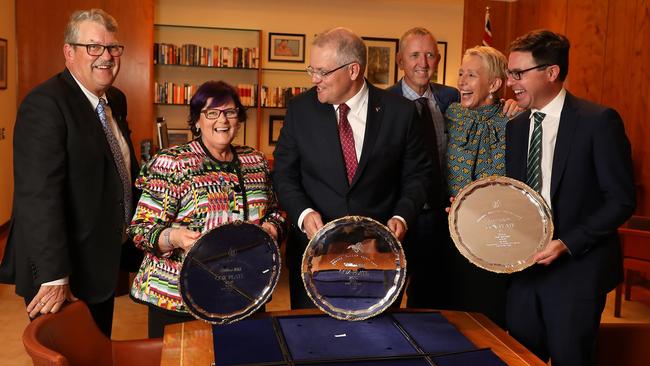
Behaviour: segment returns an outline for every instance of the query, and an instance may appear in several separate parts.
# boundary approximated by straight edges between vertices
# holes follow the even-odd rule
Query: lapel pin
[[[375,106],[375,111],[378,112],[379,112],[381,108],[382,107],[378,106],[376,108]]]

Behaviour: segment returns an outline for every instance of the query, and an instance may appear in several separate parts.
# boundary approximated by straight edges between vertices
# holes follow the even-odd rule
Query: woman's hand
[[[274,225],[268,222],[264,222],[261,226],[264,231],[267,232],[277,243],[278,238],[278,234],[277,229]]]
[[[450,213],[451,205],[455,200],[455,196],[451,196],[449,199],[450,203],[450,206],[445,207],[445,211],[448,215]]]
[[[180,228],[166,228],[161,234],[159,238],[159,246],[162,252],[170,251],[176,248],[179,248],[186,252],[189,251],[202,234],[182,227]]]

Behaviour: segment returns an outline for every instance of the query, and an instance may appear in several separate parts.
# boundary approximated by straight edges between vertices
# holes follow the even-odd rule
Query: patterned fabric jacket
[[[263,154],[247,146],[232,147],[234,158],[232,162],[219,162],[211,156],[200,140],[196,139],[186,144],[163,150],[142,168],[135,185],[143,191],[128,232],[137,246],[145,251],[145,257],[131,287],[131,296],[137,301],[178,312],[186,312],[179,291],[179,274],[185,255],[179,248],[162,254],[157,244],[162,230],[169,227],[182,227],[205,233],[218,226],[240,220],[261,224],[268,221],[277,227],[280,242],[284,232],[284,219],[280,214],[271,180],[267,161]]]
[[[452,103],[445,114],[448,125],[449,137],[447,147],[447,179],[450,196],[456,196],[460,189],[475,180],[490,176],[505,176],[505,134],[508,118],[502,111],[503,106],[499,104],[494,104],[471,109],[464,108],[458,103]]]

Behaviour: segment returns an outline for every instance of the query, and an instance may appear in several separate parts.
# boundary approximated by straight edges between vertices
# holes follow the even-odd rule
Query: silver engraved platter
[[[335,318],[343,320],[362,320],[379,314],[389,307],[397,298],[406,278],[406,264],[404,252],[400,243],[387,227],[370,218],[358,216],[348,216],[331,221],[323,226],[310,241],[304,253],[302,263],[302,277],[307,293],[318,308]]]
[[[451,237],[460,253],[477,266],[492,272],[509,273],[520,271],[534,264],[533,256],[540,251],[551,241],[553,234],[553,224],[551,211],[541,196],[521,181],[505,177],[488,177],[473,182],[461,190],[451,206],[448,218]]]
[[[198,319],[214,324],[228,324],[242,319],[252,314],[268,301],[279,279],[281,263],[279,249],[273,238],[260,227],[254,224],[239,221],[215,228],[201,237],[187,254],[180,272],[180,291],[184,304],[190,313]]]

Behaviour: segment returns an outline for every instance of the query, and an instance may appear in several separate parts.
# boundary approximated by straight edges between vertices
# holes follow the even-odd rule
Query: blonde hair
[[[504,54],[492,47],[484,46],[475,46],[477,47],[470,48],[465,51],[463,58],[469,56],[477,56],[481,58],[488,72],[488,75],[490,82],[497,78],[502,80],[501,86],[493,92],[493,94],[498,92],[505,84],[507,77],[506,71],[507,69],[507,60]]]

